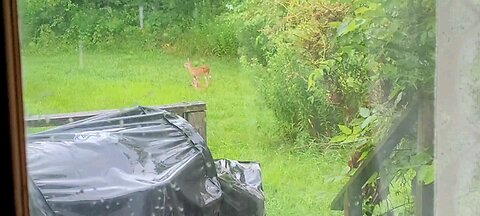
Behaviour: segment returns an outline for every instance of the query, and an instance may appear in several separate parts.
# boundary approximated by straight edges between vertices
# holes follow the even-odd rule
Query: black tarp
[[[252,176],[239,181],[231,181],[237,177],[227,177],[229,173],[238,176],[237,172],[223,172],[224,168],[216,169],[214,160],[203,139],[186,120],[163,110],[143,107],[137,107],[129,110],[96,116],[85,120],[75,122],[28,136],[27,141],[27,156],[28,172],[31,179],[30,193],[32,213],[37,211],[39,215],[50,215],[52,211],[56,215],[141,215],[264,215],[263,199],[259,166],[249,166],[255,163],[245,163],[245,168],[236,161],[234,167],[242,167],[245,176]],[[256,188],[254,194],[248,194],[254,192],[249,188]],[[256,178],[255,183],[247,180]],[[43,197],[44,201],[37,199]]]

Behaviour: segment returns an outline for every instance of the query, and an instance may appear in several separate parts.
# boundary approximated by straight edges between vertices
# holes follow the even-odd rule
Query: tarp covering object
[[[137,107],[132,109],[92,117],[28,136],[27,141],[27,161],[30,180],[30,206],[32,215],[64,215],[68,216],[87,215],[135,215],[139,216],[164,215],[264,215],[263,196],[259,164],[253,163],[243,163],[225,160],[217,161],[217,167],[203,139],[185,119],[163,110],[143,107]]]

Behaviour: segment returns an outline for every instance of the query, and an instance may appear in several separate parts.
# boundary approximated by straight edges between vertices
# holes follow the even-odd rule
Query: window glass
[[[265,215],[394,215],[476,215],[478,147],[478,56],[480,31],[476,19],[480,7],[478,1],[390,0],[201,0],[126,1],[122,0],[18,0],[19,10],[24,105],[27,122],[27,155],[32,215]]]

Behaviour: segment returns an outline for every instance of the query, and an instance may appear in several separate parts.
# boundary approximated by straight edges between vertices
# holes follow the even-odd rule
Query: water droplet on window
[[[158,200],[162,200],[162,197],[158,196],[157,198]]]
[[[171,206],[169,206],[169,210],[172,211],[173,209],[173,207]]]
[[[120,126],[123,126],[124,124],[124,120],[123,119],[119,121]]]
[[[184,208],[181,206],[179,206],[178,209],[181,213],[182,212],[184,211]]]
[[[132,202],[133,200],[133,198],[129,198],[129,201]]]
[[[121,204],[118,202],[116,202],[116,205],[119,206]]]
[[[70,124],[71,123],[74,121],[73,118],[69,118],[68,120]]]
[[[109,209],[111,207],[108,205],[106,205],[106,209]]]
[[[206,165],[209,169],[212,165],[211,162],[207,162]]]
[[[102,197],[100,201],[102,203],[104,203],[104,199]]]
[[[157,209],[161,208],[158,206],[153,207],[156,209]]]
[[[97,205],[95,204],[98,202],[94,201],[92,203],[93,205]]]
[[[180,189],[180,187],[174,182],[171,183],[171,188],[175,190],[175,191],[179,191]]]

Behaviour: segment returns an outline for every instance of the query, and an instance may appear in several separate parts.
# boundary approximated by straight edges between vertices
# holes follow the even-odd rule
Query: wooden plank
[[[84,119],[95,116],[101,114],[116,112],[120,112],[119,108],[114,110],[105,110],[82,112],[69,113],[57,114],[52,114],[31,116],[27,117],[26,120],[27,127],[39,127],[56,126],[66,124],[75,121]],[[183,102],[185,103],[169,104],[170,105],[151,106],[154,108],[160,108],[179,115],[185,117],[184,113],[204,111],[206,110],[206,104],[203,102]]]
[[[331,210],[344,210],[344,198],[345,194],[349,188],[354,187],[363,186],[368,179],[374,172],[378,170],[382,163],[391,153],[401,140],[413,126],[417,119],[418,105],[418,100],[414,98],[414,101],[407,110],[391,128],[390,132],[388,134],[376,147],[373,152],[370,153],[362,164],[331,203]]]
[[[362,214],[362,206],[363,202],[362,197],[362,187],[363,186],[359,185],[354,186],[352,185],[351,187],[347,188],[347,189],[344,195],[344,215],[347,216],[361,216]]]
[[[419,103],[418,121],[417,128],[417,152],[423,152],[427,151],[433,155],[434,127],[434,110],[433,99],[430,97],[422,97],[422,99]],[[417,180],[414,183],[415,190],[414,194],[415,206],[415,215],[420,216],[433,216],[433,203],[434,189],[433,184],[425,185],[421,182]]]
[[[190,122],[192,125],[204,139],[206,144],[207,142],[207,137],[206,130],[207,132],[206,117],[206,113],[203,111],[199,112],[190,112],[186,113],[186,120]]]

